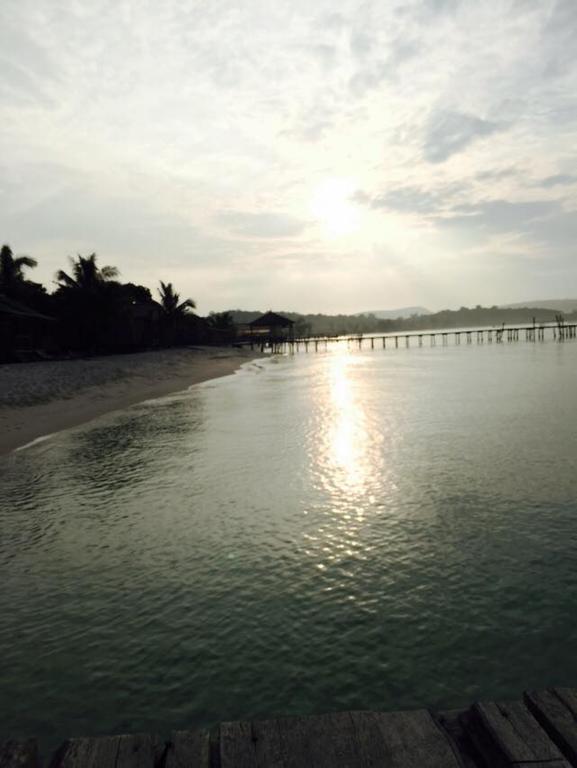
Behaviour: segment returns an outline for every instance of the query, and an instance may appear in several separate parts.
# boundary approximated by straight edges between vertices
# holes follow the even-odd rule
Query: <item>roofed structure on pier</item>
[[[248,324],[248,330],[250,335],[278,340],[281,339],[292,338],[294,334],[294,321],[270,310]]]

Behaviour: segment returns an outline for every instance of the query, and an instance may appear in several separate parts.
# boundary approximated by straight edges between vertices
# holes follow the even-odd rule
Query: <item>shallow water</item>
[[[46,749],[68,735],[194,727],[234,718],[358,708],[454,707],[479,697],[507,698],[526,688],[554,684],[577,685],[577,343],[513,344],[327,353],[276,359],[247,366],[239,374],[192,388],[189,392],[130,408],[0,460],[0,736],[39,735]]]

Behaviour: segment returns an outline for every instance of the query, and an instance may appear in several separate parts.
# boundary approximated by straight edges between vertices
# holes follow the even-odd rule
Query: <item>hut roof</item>
[[[4,295],[0,294],[0,314],[5,314],[13,316],[31,318],[39,320],[46,320],[53,321],[53,318],[38,312],[15,300]]]
[[[250,327],[264,327],[268,328],[273,327],[289,327],[295,324],[294,322],[288,318],[268,310],[265,314],[249,323]]]

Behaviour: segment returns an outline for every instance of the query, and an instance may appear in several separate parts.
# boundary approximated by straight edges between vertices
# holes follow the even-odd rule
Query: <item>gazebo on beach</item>
[[[251,337],[256,337],[261,340],[272,341],[281,341],[294,338],[294,321],[288,318],[271,311],[269,311],[249,323],[249,333]]]

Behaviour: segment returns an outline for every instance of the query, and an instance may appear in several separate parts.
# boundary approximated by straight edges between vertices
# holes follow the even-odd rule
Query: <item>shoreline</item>
[[[122,410],[135,404],[185,390],[190,386],[235,373],[243,364],[258,358],[258,353],[229,348],[189,347],[78,360],[9,364],[0,368],[0,457],[22,449],[37,441],[91,421],[112,412]]]

